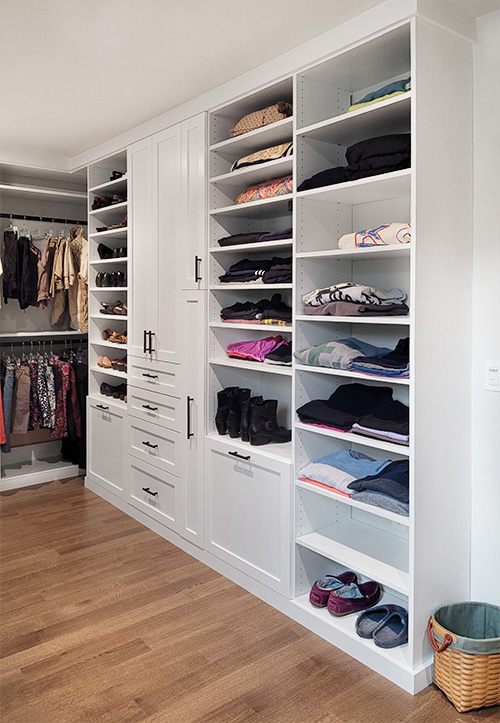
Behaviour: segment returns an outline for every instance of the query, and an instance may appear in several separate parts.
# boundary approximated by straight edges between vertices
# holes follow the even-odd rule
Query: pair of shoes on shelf
[[[102,196],[95,196],[92,206],[92,210],[97,210],[111,205],[113,201],[112,197]]]
[[[100,386],[100,390],[101,394],[117,399],[121,399],[122,401],[126,401],[127,397],[127,384],[120,384],[116,386],[111,385],[107,383],[103,382]]]
[[[120,222],[119,223],[108,226],[97,227],[95,232],[101,232],[108,231],[121,228],[125,228],[127,225],[127,214],[125,214],[125,218]]]
[[[260,396],[251,397],[251,392],[249,388],[229,387],[218,392],[218,405],[215,422],[218,433],[222,435],[228,433],[231,438],[241,437],[242,441],[249,442],[253,446],[263,445],[271,442],[282,443],[291,441],[291,431],[278,425],[277,416],[278,400],[265,400]]]
[[[128,310],[127,304],[119,300],[113,303],[105,302],[101,302],[102,308],[99,312],[106,315],[126,315]]]
[[[101,332],[101,336],[103,340],[108,341],[115,343],[119,343],[126,344],[127,342],[127,334],[120,333],[115,331],[111,331],[110,329],[106,329]]]
[[[114,205],[128,201],[127,200],[127,196],[123,194],[114,194],[112,200],[112,204],[110,205]]]
[[[121,288],[127,286],[127,272],[117,271],[119,272],[97,272],[95,282],[97,288]]]
[[[98,254],[101,260],[105,260],[115,258],[123,258],[127,256],[127,247],[117,247],[113,249],[105,245],[106,244],[99,243],[97,249]]]
[[[106,356],[99,356],[97,363],[100,367],[107,369],[111,369],[125,373],[126,373],[127,369],[127,358],[126,356],[119,360],[110,359]]]
[[[404,607],[392,604],[388,604],[372,608],[360,614],[357,619],[355,626],[357,634],[361,637],[367,639],[372,639],[377,646],[385,649],[397,647],[408,642],[408,612]]]
[[[112,181],[117,180],[123,176],[125,172],[117,171],[113,171],[111,176],[109,180]]]
[[[344,616],[373,606],[378,600],[381,594],[380,584],[372,580],[364,583],[357,583],[357,574],[349,570],[336,576],[332,575],[326,575],[313,584],[309,596],[310,603],[317,607],[327,607],[328,611],[336,616]]]

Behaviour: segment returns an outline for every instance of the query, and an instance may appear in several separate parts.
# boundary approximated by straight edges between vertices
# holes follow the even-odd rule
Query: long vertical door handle
[[[148,350],[151,355],[155,350],[152,346],[152,338],[154,335],[155,334],[151,331],[148,332],[149,338],[149,348]]]
[[[195,272],[194,279],[195,283],[202,280],[202,278],[199,274],[199,266],[202,261],[202,259],[196,255],[195,256]]]
[[[147,342],[146,340],[147,332],[145,329],[143,332],[143,350],[144,354],[147,353]]]
[[[193,432],[191,432],[191,403],[195,399],[187,395],[187,439],[189,440],[190,438],[195,436]]]

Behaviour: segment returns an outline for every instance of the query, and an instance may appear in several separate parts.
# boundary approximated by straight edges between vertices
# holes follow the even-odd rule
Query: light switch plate
[[[485,360],[485,390],[494,391],[500,391],[500,361]]]

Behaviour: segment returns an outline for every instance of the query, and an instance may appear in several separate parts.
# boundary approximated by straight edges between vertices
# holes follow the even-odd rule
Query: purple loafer
[[[381,592],[378,582],[372,581],[357,584],[353,582],[331,592],[327,604],[328,611],[332,614],[338,616],[342,616],[363,610],[375,604],[379,599]]]
[[[332,590],[339,589],[345,586],[356,582],[357,578],[356,574],[351,571],[347,571],[337,576],[327,575],[315,582],[311,589],[309,597],[311,604],[318,607],[326,607]]]

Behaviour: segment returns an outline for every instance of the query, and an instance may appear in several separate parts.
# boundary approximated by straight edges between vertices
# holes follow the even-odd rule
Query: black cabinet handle
[[[158,379],[158,375],[156,375],[148,373],[142,373],[142,376],[145,377],[152,379]]]
[[[246,456],[244,456],[235,451],[231,452],[228,452],[229,455],[236,457],[243,460],[247,461],[251,459],[250,455]]]
[[[187,395],[187,439],[189,440],[190,438],[196,436],[190,431],[191,429],[191,403],[195,399]]]
[[[102,404],[97,404],[96,407],[104,411],[109,411],[109,407],[108,406],[100,405]]]
[[[144,404],[141,406],[145,409],[152,411],[158,411],[158,407],[154,407],[146,404]]]
[[[196,255],[195,256],[195,270],[194,281],[197,282],[202,280],[202,278],[199,274],[199,266],[202,261],[202,259]]]
[[[148,351],[151,355],[155,350],[152,346],[152,337],[155,336],[154,332],[150,331],[148,332],[149,338],[149,344]]]
[[[148,447],[152,449],[157,449],[158,447],[158,445],[156,444],[152,444],[148,441],[143,441],[142,443],[143,445]]]
[[[152,491],[148,488],[142,488],[142,490],[152,496],[157,496],[158,494],[158,492],[156,491],[154,492]]]
[[[143,332],[143,350],[144,354],[147,353],[147,346],[146,337],[147,333],[145,329]]]

